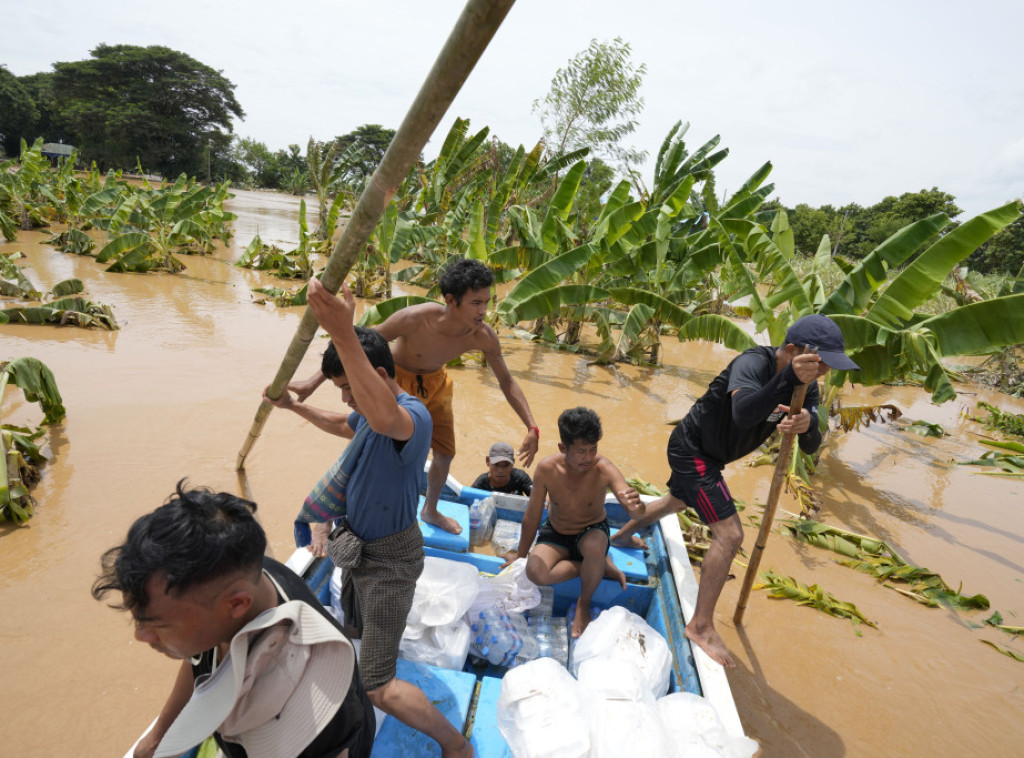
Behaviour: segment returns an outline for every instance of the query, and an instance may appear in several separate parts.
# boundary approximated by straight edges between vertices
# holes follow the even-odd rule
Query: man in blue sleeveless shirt
[[[430,446],[432,427],[429,412],[419,400],[403,391],[396,382],[394,363],[387,341],[374,330],[354,326],[355,300],[349,288],[344,285],[341,298],[335,297],[315,278],[310,280],[306,298],[316,318],[332,339],[323,363],[324,375],[341,390],[342,400],[353,409],[349,416],[319,409],[297,401],[287,389],[274,404],[293,411],[323,430],[349,439],[369,425],[345,491],[346,520],[331,532],[327,523],[313,524],[311,550],[316,554],[328,553],[335,564],[343,568],[342,605],[347,623],[361,639],[359,671],[373,705],[413,728],[423,732],[439,743],[443,758],[472,756],[472,747],[416,686],[395,677],[399,645],[424,561],[423,542],[416,517],[420,481]]]

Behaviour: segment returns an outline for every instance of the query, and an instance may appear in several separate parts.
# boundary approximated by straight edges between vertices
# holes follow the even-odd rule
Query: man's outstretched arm
[[[493,338],[494,345],[483,351],[488,364],[493,372],[507,401],[527,428],[526,434],[517,452],[521,465],[527,466],[531,465],[539,448],[539,433],[526,397],[518,383],[509,371],[502,354],[495,334]]]

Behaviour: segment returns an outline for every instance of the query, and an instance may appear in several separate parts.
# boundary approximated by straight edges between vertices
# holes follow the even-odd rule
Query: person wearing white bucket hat
[[[92,593],[98,600],[115,591],[121,593],[121,602],[113,607],[131,612],[135,622],[135,638],[182,663],[173,690],[154,725],[135,747],[135,758],[179,756],[212,735],[227,758],[365,758],[370,755],[375,729],[373,710],[357,672],[353,644],[300,578],[280,563],[265,557],[266,536],[252,514],[256,505],[230,494],[187,488],[180,482],[176,494],[164,505],[133,523],[123,544],[106,552]]]

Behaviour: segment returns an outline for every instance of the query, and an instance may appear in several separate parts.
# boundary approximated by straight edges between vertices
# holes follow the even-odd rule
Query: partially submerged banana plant
[[[28,489],[39,479],[39,466],[46,460],[35,441],[44,434],[42,430],[4,424],[0,424],[0,521],[24,522],[31,517],[35,502]],[[21,389],[26,400],[31,403],[38,403],[44,414],[43,424],[54,424],[61,421],[66,413],[61,396],[52,373],[42,362],[30,357],[22,357],[0,365],[0,405],[8,385],[12,383]]]
[[[818,585],[805,585],[791,577],[784,577],[772,571],[761,572],[762,584],[755,585],[753,589],[765,589],[769,591],[769,597],[776,599],[790,599],[801,605],[808,606],[833,616],[851,620],[858,635],[861,633],[856,628],[861,623],[876,629],[876,624],[864,616],[853,603],[838,600],[832,594],[825,591]]]
[[[40,325],[70,325],[85,328],[93,327],[110,330],[118,330],[119,326],[109,306],[93,302],[80,297],[66,297],[43,305],[8,308],[0,311],[0,323],[20,323]]]

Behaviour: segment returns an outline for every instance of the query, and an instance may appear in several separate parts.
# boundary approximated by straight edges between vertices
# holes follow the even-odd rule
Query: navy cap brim
[[[824,363],[834,370],[847,370],[849,371],[860,370],[860,367],[847,356],[844,352],[838,351],[829,351],[819,350],[818,353]]]

